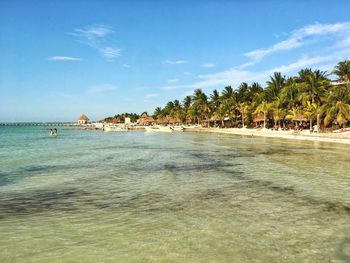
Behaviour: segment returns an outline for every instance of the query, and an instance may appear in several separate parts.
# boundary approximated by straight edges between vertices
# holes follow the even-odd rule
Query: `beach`
[[[308,130],[298,131],[290,130],[286,131],[280,130],[259,129],[237,128],[207,128],[193,127],[184,129],[188,132],[203,132],[216,133],[237,135],[263,137],[276,138],[280,139],[295,140],[299,140],[319,142],[335,143],[350,144],[350,132],[336,133],[312,133]]]

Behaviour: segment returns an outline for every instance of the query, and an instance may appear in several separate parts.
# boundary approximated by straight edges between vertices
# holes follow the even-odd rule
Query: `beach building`
[[[177,125],[181,124],[181,119],[180,119],[177,117],[166,116],[164,117],[160,117],[157,119],[157,123],[159,124],[166,125],[173,125],[177,124]]]
[[[264,128],[264,124],[265,122],[265,126],[268,119],[263,113],[260,113],[253,116],[253,123],[255,123],[255,127],[259,127],[260,126]]]
[[[139,122],[140,125],[151,125],[155,123],[155,121],[153,117],[149,116],[145,113],[143,114],[142,114],[138,122]]]
[[[78,124],[87,124],[89,120],[89,119],[86,115],[82,114],[84,115],[79,116],[78,120]]]
[[[122,123],[122,122],[119,117],[115,118],[115,116],[111,121],[111,123],[116,124]]]
[[[125,117],[125,119],[124,123],[127,124],[131,124],[131,120],[130,117]]]

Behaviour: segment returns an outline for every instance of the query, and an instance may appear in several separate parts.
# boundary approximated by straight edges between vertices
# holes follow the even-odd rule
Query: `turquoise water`
[[[350,146],[332,144],[211,134],[123,132],[107,133],[58,127],[58,138],[50,138],[48,127],[0,127],[0,262],[346,262],[350,262]]]

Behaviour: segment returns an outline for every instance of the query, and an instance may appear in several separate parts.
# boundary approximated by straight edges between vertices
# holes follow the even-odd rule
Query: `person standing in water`
[[[50,135],[53,136],[57,136],[57,129],[55,128],[51,129],[50,130]]]

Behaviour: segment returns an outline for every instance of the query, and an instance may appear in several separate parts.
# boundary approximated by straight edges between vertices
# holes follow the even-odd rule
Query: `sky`
[[[186,95],[191,95],[195,89],[200,88],[208,94],[215,89],[220,91],[230,84],[234,89],[242,82],[259,82],[263,87],[273,72],[278,71],[287,76],[295,75],[302,68],[322,69],[330,73],[338,62],[350,58],[350,1],[300,1],[252,1],[226,1],[216,0],[188,1],[132,0],[128,1],[88,0],[19,1],[15,0],[0,0],[0,122],[41,121],[75,121],[79,115],[86,114],[93,121],[124,112],[134,112],[139,114],[145,111],[152,114],[155,108],[175,99],[182,101]]]

